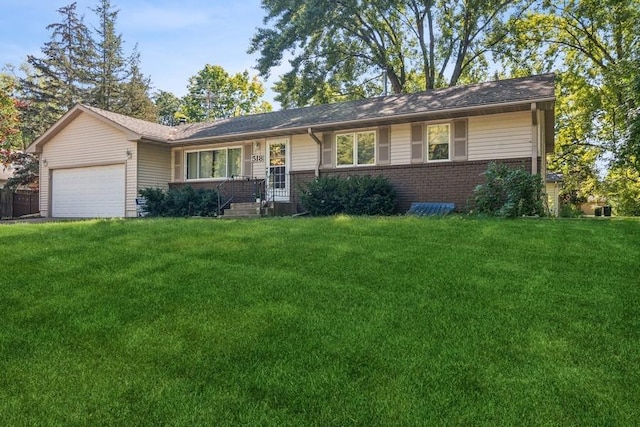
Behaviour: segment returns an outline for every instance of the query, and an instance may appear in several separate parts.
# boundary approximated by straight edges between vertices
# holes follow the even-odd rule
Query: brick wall
[[[373,176],[382,175],[388,179],[398,194],[398,213],[405,213],[413,202],[441,202],[454,203],[457,211],[464,211],[473,206],[473,191],[475,186],[484,182],[483,173],[491,161],[462,161],[458,162],[427,163],[404,165],[360,167],[320,170],[321,176],[332,176],[369,175]],[[227,198],[233,193],[235,201],[255,201],[256,181],[239,180],[225,183],[221,188],[221,194]],[[300,194],[306,183],[316,178],[313,170],[290,172],[291,201],[297,204],[299,212],[303,209],[300,203]],[[526,171],[531,171],[531,158],[521,158],[517,159],[504,159],[499,161],[513,167],[524,167]],[[194,182],[192,183],[171,183],[170,188],[176,188],[186,185],[196,188],[211,188],[218,189],[219,182]],[[264,193],[264,186],[259,189]]]
[[[454,203],[457,211],[464,211],[473,206],[473,191],[475,186],[484,182],[483,173],[487,168],[490,161],[463,161],[465,162],[428,163],[407,165],[366,167],[325,170],[320,171],[321,176],[341,176],[360,175],[385,176],[396,190],[398,197],[398,212],[406,212],[412,202],[443,202]],[[300,203],[299,193],[303,184],[315,178],[313,171],[291,172],[292,187],[292,201]],[[527,170],[531,171],[531,158],[522,158],[520,159],[505,159],[499,161],[513,167],[523,167]]]
[[[263,197],[264,191],[264,180],[246,179],[238,179],[224,182],[223,184],[214,181],[204,182],[170,183],[169,188],[179,188],[188,185],[195,189],[214,189],[220,192],[223,200],[227,200],[232,197],[235,202],[254,202],[257,196]]]

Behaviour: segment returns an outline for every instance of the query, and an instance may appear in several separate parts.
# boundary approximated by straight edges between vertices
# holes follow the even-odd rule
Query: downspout
[[[545,131],[546,133],[546,128],[544,110],[537,110],[537,114],[536,114],[538,126],[537,128],[538,142],[538,148],[540,155],[540,170],[539,172],[542,177],[544,183],[546,182],[547,166],[546,138]]]
[[[532,129],[532,147],[531,156],[532,160],[531,171],[532,175],[538,174],[538,167],[537,163],[538,153],[538,127],[537,106],[534,101],[531,105]]]
[[[318,161],[316,165],[315,171],[315,175],[316,179],[319,178],[319,171],[322,160],[322,142],[314,133],[311,127],[309,127],[308,130],[308,135],[317,143],[318,147]]]

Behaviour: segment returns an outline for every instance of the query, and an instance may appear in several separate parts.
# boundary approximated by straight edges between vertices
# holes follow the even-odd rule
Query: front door
[[[267,195],[269,200],[282,201],[289,201],[289,176],[288,178],[289,166],[288,139],[276,139],[267,141]]]

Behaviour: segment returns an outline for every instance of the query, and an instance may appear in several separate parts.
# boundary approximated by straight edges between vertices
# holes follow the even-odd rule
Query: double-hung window
[[[412,163],[458,161],[467,161],[468,126],[467,119],[463,118],[454,120],[450,122],[430,123],[425,124],[421,123],[411,123],[410,143],[411,145],[410,158]]]
[[[336,162],[337,166],[347,166],[370,165],[375,164],[375,155],[376,135],[376,131],[363,131],[359,132],[340,134],[336,135]]]
[[[445,161],[450,160],[450,123],[443,123],[439,124],[427,125],[427,161]]]
[[[207,179],[226,178],[241,175],[242,157],[242,148],[224,148],[222,149],[208,150],[204,151],[188,152],[186,156],[186,163],[187,179]]]

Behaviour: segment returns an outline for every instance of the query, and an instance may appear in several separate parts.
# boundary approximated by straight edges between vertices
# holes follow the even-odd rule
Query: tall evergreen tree
[[[114,111],[134,117],[153,122],[157,120],[158,113],[155,105],[149,95],[151,88],[150,78],[143,75],[140,69],[140,55],[136,46],[133,53],[129,59],[128,80],[120,85],[120,95],[118,101],[118,106],[114,105]]]
[[[38,97],[34,95],[32,88],[43,89],[49,84],[49,79],[37,74],[33,68],[27,62],[20,67],[21,77],[17,86],[17,98],[21,101],[20,110],[20,136],[23,146],[27,146],[46,131],[67,109],[59,106],[55,98],[51,99],[49,102],[39,101]]]
[[[86,100],[91,86],[91,68],[94,61],[95,53],[93,42],[90,31],[84,23],[84,17],[78,15],[76,9],[76,2],[57,10],[61,17],[61,22],[48,25],[47,29],[51,31],[50,39],[42,49],[42,57],[28,55],[27,62],[31,67],[34,73],[21,80],[20,85],[26,101],[31,102],[33,106],[42,110],[42,115],[55,120],[75,104]]]
[[[121,95],[122,85],[127,81],[127,62],[123,53],[123,42],[122,35],[116,32],[116,23],[119,11],[113,7],[110,0],[99,0],[98,5],[91,10],[95,13],[98,19],[98,25],[94,29],[97,38],[95,42],[96,50],[96,61],[94,65],[94,72],[93,105],[106,110],[113,110],[119,103],[118,101]]]

